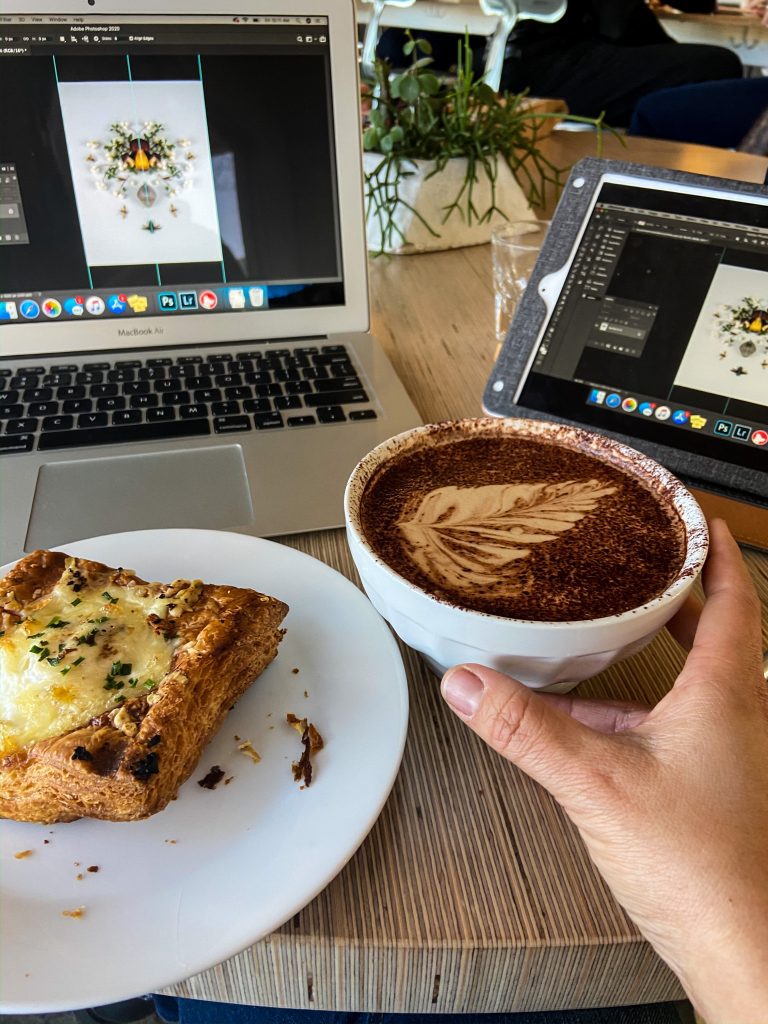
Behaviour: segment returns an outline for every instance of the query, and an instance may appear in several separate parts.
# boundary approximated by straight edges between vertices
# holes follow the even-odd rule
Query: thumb
[[[442,679],[441,688],[445,700],[458,716],[491,747],[529,775],[566,807],[574,803],[583,792],[591,766],[608,758],[614,745],[608,736],[592,730],[556,707],[535,691],[501,673],[476,663],[451,668]]]

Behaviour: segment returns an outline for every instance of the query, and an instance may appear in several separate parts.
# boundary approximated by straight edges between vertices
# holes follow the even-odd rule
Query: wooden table
[[[381,816],[362,847],[326,890],[282,928],[236,957],[168,991],[197,998],[297,1008],[472,1013],[631,1004],[682,997],[681,986],[624,915],[593,868],[577,834],[548,794],[485,746],[443,705],[436,680],[412,652],[402,649],[410,681],[411,721],[402,770]],[[488,246],[375,261],[371,269],[375,331],[426,421],[477,414],[494,347],[493,297]],[[645,651],[580,686],[582,694],[657,702],[669,688],[684,659],[665,632]],[[762,181],[766,160],[723,151],[633,139],[628,152],[611,141],[608,148],[641,161]],[[342,531],[331,532],[285,539],[285,543],[310,553],[355,578]],[[571,162],[594,144],[582,135],[557,134],[547,142],[554,159]],[[747,551],[746,558],[764,603],[768,603],[768,557]]]

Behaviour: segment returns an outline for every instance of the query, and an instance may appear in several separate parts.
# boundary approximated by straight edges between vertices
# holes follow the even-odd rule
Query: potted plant
[[[374,253],[407,253],[488,242],[492,225],[501,219],[517,220],[530,218],[532,206],[542,206],[548,186],[559,188],[564,171],[554,166],[539,148],[539,141],[565,112],[564,104],[540,105],[524,94],[498,94],[472,72],[472,55],[467,39],[459,43],[457,75],[442,81],[431,69],[431,47],[427,41],[410,37],[403,52],[413,60],[408,68],[394,76],[387,61],[378,59],[375,64],[375,83],[363,138],[368,249]],[[597,128],[599,144],[603,123],[601,119],[573,118]]]

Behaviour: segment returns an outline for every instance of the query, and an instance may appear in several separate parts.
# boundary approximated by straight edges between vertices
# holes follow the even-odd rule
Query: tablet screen
[[[746,467],[765,469],[768,464],[768,200],[759,196],[724,197],[711,190],[650,187],[617,177],[604,177],[515,400],[521,406]]]

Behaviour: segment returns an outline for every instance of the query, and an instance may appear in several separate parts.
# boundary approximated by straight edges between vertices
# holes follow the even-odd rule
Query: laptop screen
[[[649,187],[618,178],[603,181],[576,246],[557,298],[515,399],[519,405],[608,430],[747,467],[764,469],[768,444],[768,199],[748,195],[732,200],[707,190]]]
[[[136,322],[150,317],[206,319],[209,323],[221,315],[341,306],[345,301],[334,135],[328,18],[316,16],[131,18],[93,20],[41,17],[11,20],[0,28],[0,150],[0,326],[117,320]]]

